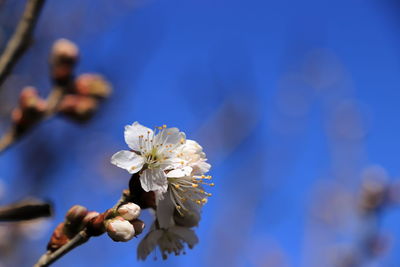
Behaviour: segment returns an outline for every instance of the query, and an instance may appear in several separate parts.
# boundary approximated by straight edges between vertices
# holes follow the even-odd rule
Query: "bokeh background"
[[[185,255],[162,261],[159,253],[152,254],[145,262],[137,262],[136,251],[139,238],[127,243],[114,243],[106,236],[95,238],[58,261],[54,266],[265,266],[271,267],[400,266],[400,213],[396,201],[400,196],[395,186],[400,174],[400,30],[400,3],[394,0],[307,0],[303,1],[237,0],[72,0],[68,1],[47,1],[35,33],[35,42],[19,63],[0,93],[0,131],[5,132],[10,123],[9,115],[23,86],[35,85],[43,96],[49,93],[48,56],[52,43],[59,38],[67,38],[77,43],[82,54],[77,73],[96,72],[103,74],[113,84],[114,92],[88,124],[78,125],[60,117],[41,125],[0,157],[0,203],[5,204],[31,195],[53,201],[55,209],[54,218],[33,223],[0,225],[0,266],[32,266],[43,252],[53,228],[61,221],[70,206],[80,204],[101,212],[114,204],[127,184],[130,175],[110,164],[110,155],[124,148],[123,127],[135,121],[150,127],[165,124],[178,127],[202,145],[213,167],[211,173],[217,186],[210,191],[213,195],[204,209],[201,224],[196,230],[200,239],[199,245]],[[367,180],[390,185],[392,203],[371,217],[360,212],[360,196]],[[0,46],[4,47],[21,14],[25,0],[1,0],[0,5]],[[152,217],[144,211],[144,219],[149,223]]]

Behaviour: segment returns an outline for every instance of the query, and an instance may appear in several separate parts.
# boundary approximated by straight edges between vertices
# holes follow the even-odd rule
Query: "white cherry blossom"
[[[111,159],[111,163],[126,170],[132,174],[140,172],[140,179],[142,188],[146,191],[158,191],[162,193],[167,191],[168,185],[166,171],[175,169],[179,164],[181,160],[177,156],[178,152],[177,148],[183,145],[186,141],[185,134],[176,128],[159,127],[154,131],[136,122],[125,127],[125,140],[131,150],[122,150],[113,155]]]
[[[177,148],[177,156],[180,160],[180,165],[167,173],[168,184],[169,184],[168,190],[170,193],[170,199],[179,211],[183,210],[197,212],[203,204],[207,203],[207,198],[212,195],[206,192],[203,185],[214,186],[214,184],[207,181],[211,179],[211,176],[205,175],[209,170],[211,166],[207,161],[206,156],[201,146],[196,141],[190,140],[186,140],[186,142],[181,146]]]

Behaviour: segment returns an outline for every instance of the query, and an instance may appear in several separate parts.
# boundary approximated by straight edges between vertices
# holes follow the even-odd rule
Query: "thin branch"
[[[90,238],[91,237],[87,234],[87,230],[86,228],[82,230],[67,243],[55,251],[54,252],[48,251],[40,257],[39,261],[33,266],[35,267],[43,267],[48,266],[59,259],[66,254],[75,248],[87,242]],[[128,192],[124,191],[121,197],[113,207],[113,209],[121,205],[126,202],[129,194]]]
[[[9,41],[3,53],[0,58],[0,88],[4,81],[15,65],[20,57],[29,46],[32,41],[32,35],[34,28],[36,24],[45,0],[28,0],[24,12],[15,32]]]
[[[0,207],[0,221],[18,221],[29,220],[43,217],[47,217],[51,216],[51,205],[42,201],[36,200],[25,200],[15,203]]]
[[[41,121],[42,122],[54,116],[57,112],[57,108],[62,98],[65,91],[65,89],[61,87],[55,86],[52,90],[50,94],[47,98],[48,108],[46,113],[44,117]],[[23,135],[22,136],[17,133],[15,127],[11,127],[0,139],[0,154],[4,152],[20,139]]]
[[[75,248],[87,242],[90,238],[88,234],[86,233],[86,229],[85,229],[81,231],[73,238],[66,244],[54,252],[48,252],[44,254],[34,266],[35,267],[43,267],[48,266]]]

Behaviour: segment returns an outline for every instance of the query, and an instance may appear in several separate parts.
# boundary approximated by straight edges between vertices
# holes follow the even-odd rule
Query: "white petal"
[[[152,191],[156,191],[158,190],[163,193],[167,191],[168,185],[167,179],[165,174],[163,170],[162,170],[158,168],[156,169],[148,169],[144,170],[140,177],[141,185],[143,189],[147,192]]]
[[[153,251],[158,244],[158,240],[160,239],[163,234],[163,230],[151,230],[142,240],[139,244],[137,249],[137,253],[138,259],[145,260],[148,255]]]
[[[171,157],[161,162],[160,167],[161,169],[166,170],[170,170],[179,168],[183,166],[187,165],[187,161],[183,159],[176,157]],[[181,163],[183,162],[184,164]]]
[[[204,161],[200,161],[193,165],[193,175],[201,175],[208,172],[211,167],[212,166],[208,163]]]
[[[142,137],[148,139],[152,139],[153,137],[153,131],[150,129],[142,125],[137,122],[135,122],[131,125],[129,125],[125,126],[125,130],[124,134],[125,138],[125,141],[132,150],[137,151],[141,151],[139,141],[141,135]]]
[[[174,224],[173,217],[175,206],[172,201],[170,196],[170,192],[166,192],[163,199],[158,202],[156,214],[158,222],[159,222],[159,227],[162,228],[166,229],[173,225]]]
[[[194,231],[192,229],[185,227],[177,226],[175,226],[171,228],[172,231],[181,238],[191,247],[192,247],[198,243],[198,238]]]
[[[190,175],[193,169],[191,167],[187,166],[182,168],[172,170],[167,173],[167,177],[170,178],[179,178],[183,177],[188,176]]]
[[[157,134],[155,138],[156,145],[157,144],[163,144],[165,149],[165,145],[171,145],[180,144],[185,142],[186,138],[185,134],[182,132],[180,132],[178,128],[166,128],[168,129],[164,129]]]
[[[193,140],[187,139],[185,145],[186,148],[192,150],[196,153],[201,153],[203,149],[197,142]]]
[[[142,169],[144,163],[144,159],[140,156],[133,152],[124,150],[118,152],[113,155],[111,159],[111,163],[121,168],[125,169],[130,173],[132,174],[137,172]]]

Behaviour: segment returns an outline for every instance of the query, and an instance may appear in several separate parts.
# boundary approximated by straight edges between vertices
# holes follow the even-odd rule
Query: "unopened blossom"
[[[123,205],[118,208],[118,214],[125,219],[129,221],[136,219],[139,217],[141,210],[139,206],[133,203],[128,203]]]
[[[158,131],[154,131],[136,122],[125,127],[125,140],[131,150],[126,150],[120,151],[112,156],[111,163],[126,170],[132,174],[140,172],[140,179],[142,188],[146,191],[158,191],[162,193],[167,191],[168,185],[166,170],[173,170],[178,166],[181,160],[177,155],[177,148],[184,144],[186,140],[184,133],[175,128],[157,127]],[[183,176],[192,170],[188,169],[183,171],[177,176]]]
[[[133,226],[130,222],[119,216],[118,216],[106,222],[106,230],[111,239],[118,242],[125,242],[131,240],[135,235],[135,231]]]
[[[145,260],[150,253],[158,247],[160,249],[163,259],[167,258],[169,254],[173,253],[177,255],[184,253],[185,245],[192,249],[198,242],[198,239],[194,231],[188,227],[174,226],[167,229],[157,229],[155,225],[153,225],[150,230],[150,231],[143,239],[138,246],[138,259]]]

